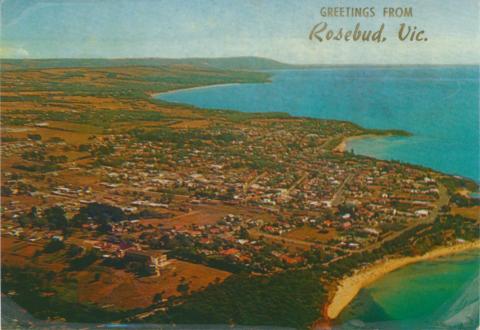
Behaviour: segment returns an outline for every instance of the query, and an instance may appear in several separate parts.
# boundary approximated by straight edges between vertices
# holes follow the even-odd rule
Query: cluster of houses
[[[148,260],[149,268],[164,264],[163,257],[146,257],[149,241],[156,237],[187,237],[195,247],[194,253],[207,259],[220,258],[253,270],[268,271],[288,265],[305,263],[301,252],[293,253],[281,244],[272,244],[260,239],[250,239],[245,232],[253,229],[261,233],[282,237],[304,226],[323,232],[336,231],[334,240],[320,242],[325,251],[351,250],[367,246],[375,242],[388,230],[385,224],[403,224],[430,216],[435,208],[441,192],[438,184],[428,171],[390,162],[365,158],[335,155],[322,148],[332,134],[343,134],[351,128],[338,124],[335,133],[329,128],[308,127],[287,123],[268,123],[230,129],[219,128],[205,138],[193,138],[181,144],[169,140],[147,141],[137,140],[134,134],[104,135],[92,138],[82,152],[90,152],[91,162],[64,163],[61,170],[71,175],[83,175],[97,178],[85,185],[57,181],[58,172],[48,173],[48,184],[39,186],[35,178],[25,172],[3,173],[4,184],[13,196],[25,194],[21,187],[32,187],[28,193],[44,203],[39,209],[54,205],[62,206],[69,214],[75,214],[82,205],[97,202],[112,204],[131,214],[147,210],[166,212],[188,213],[202,204],[228,205],[239,210],[253,209],[270,214],[276,220],[267,223],[260,220],[245,219],[238,215],[227,217],[219,223],[167,229],[159,227],[148,228],[135,221],[112,225],[112,233],[118,236],[119,242],[105,241],[96,245],[106,257],[126,250],[119,247],[122,235],[134,235],[138,248],[129,247],[131,251],[141,251],[135,258]],[[9,157],[23,151],[33,151],[41,144],[47,151],[59,147],[58,143],[24,140],[5,143],[1,150]],[[13,219],[26,210],[25,205],[9,204],[3,207]],[[218,141],[207,137],[228,134],[237,138]],[[97,224],[87,223],[82,230],[95,232]],[[109,150],[108,155],[100,155],[95,150],[105,150]],[[98,160],[107,160],[110,164]]]
[[[167,236],[169,241],[173,241],[181,237],[179,241],[184,242],[188,240],[191,254],[192,253],[205,262],[222,260],[224,264],[241,265],[243,269],[252,271],[265,273],[279,271],[292,266],[297,266],[304,265],[303,251],[291,251],[280,244],[273,244],[261,238],[254,238],[249,234],[249,230],[257,228],[263,224],[263,220],[245,219],[238,215],[229,214],[216,223],[203,225],[193,225],[185,227],[174,228],[164,231],[164,240]],[[181,245],[175,246],[166,245],[172,249],[172,255],[181,258],[187,257],[182,252],[185,247]]]

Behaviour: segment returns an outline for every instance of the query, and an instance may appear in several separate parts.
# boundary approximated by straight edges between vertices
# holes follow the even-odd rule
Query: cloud
[[[0,47],[0,57],[3,58],[26,58],[30,57],[30,53],[24,48],[20,47]]]

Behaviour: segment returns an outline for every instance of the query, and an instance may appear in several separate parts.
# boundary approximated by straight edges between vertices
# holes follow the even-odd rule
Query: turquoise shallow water
[[[343,323],[358,320],[368,323],[387,322],[397,328],[408,329],[415,325],[441,325],[453,316],[465,319],[469,317],[463,307],[469,304],[471,300],[476,301],[476,307],[478,311],[479,288],[478,284],[480,256],[476,250],[467,253],[414,264],[391,273],[361,291],[354,301],[345,309],[339,317],[339,321]],[[462,328],[458,323],[453,327],[457,329]],[[478,312],[475,319],[478,321]],[[478,322],[472,325],[478,326]]]
[[[390,129],[402,129],[413,133],[412,137],[394,137],[358,140],[350,143],[349,147],[358,153],[379,158],[400,160],[429,167],[449,173],[468,177],[479,181],[479,115],[478,111],[479,93],[479,72],[477,66],[459,66],[457,67],[401,67],[383,68],[367,67],[274,71],[272,83],[222,86],[212,88],[180,91],[158,96],[164,100],[192,104],[200,107],[214,109],[230,109],[248,112],[265,112],[278,111],[287,112],[293,115],[329,119],[348,120],[369,128]]]

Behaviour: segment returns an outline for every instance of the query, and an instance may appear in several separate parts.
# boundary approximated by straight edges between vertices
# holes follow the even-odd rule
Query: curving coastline
[[[348,142],[356,140],[369,138],[380,137],[385,136],[385,134],[380,135],[376,135],[369,133],[370,134],[366,134],[351,136],[343,138],[339,144],[333,149],[333,151],[343,153],[347,151],[347,148]]]
[[[420,256],[410,257],[404,257],[381,260],[365,268],[358,271],[350,277],[344,278],[340,280],[333,294],[329,303],[324,305],[322,312],[323,320],[319,320],[314,324],[318,326],[322,321],[329,325],[329,321],[337,318],[340,314],[352,301],[357,295],[361,289],[371,284],[389,273],[408,265],[428,260],[463,252],[474,249],[480,249],[480,241],[452,245],[440,247]],[[336,152],[343,153],[348,151],[348,143],[356,140],[397,136],[412,136],[412,133],[406,131],[393,129],[366,129],[362,127],[366,133],[358,135],[343,137],[339,143],[331,150]],[[223,84],[215,84],[176,89],[157,93],[153,93],[149,96],[154,97],[161,95],[166,95],[189,90],[205,89],[224,86],[239,85],[243,83],[227,83]],[[174,101],[167,101],[171,103],[178,103]],[[322,120],[321,118],[311,118]],[[353,123],[352,121],[347,120],[348,122]],[[192,106],[197,107],[193,103]]]
[[[179,92],[191,90],[204,89],[218,87],[237,85],[242,84],[240,83],[219,83],[221,84],[201,85],[197,86],[170,90],[168,91],[152,93],[149,95],[153,98],[157,97],[155,96],[166,95],[171,94]],[[174,103],[176,102],[168,101]]]
[[[397,136],[412,136],[412,134],[408,132],[400,130],[394,130],[388,129],[382,130],[364,129],[368,131],[364,134],[352,136],[344,137],[341,141],[332,151],[343,153],[347,151],[347,146],[349,142],[356,140],[374,138],[386,137]]]
[[[420,256],[395,258],[383,260],[357,272],[353,275],[343,279],[338,283],[336,291],[331,300],[326,307],[324,313],[324,317],[331,320],[335,319],[350,302],[354,299],[361,289],[372,283],[389,273],[398,269],[414,263],[458,253],[474,249],[480,249],[480,240],[458,244],[451,246],[446,246],[435,249]]]

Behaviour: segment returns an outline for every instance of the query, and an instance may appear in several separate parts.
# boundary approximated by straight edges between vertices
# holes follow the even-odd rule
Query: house
[[[160,269],[167,265],[167,257],[164,253],[157,251],[151,251],[131,250],[127,250],[124,259],[128,262],[133,261],[143,263],[147,267],[153,270],[157,277],[160,275]]]
[[[371,234],[377,236],[381,233],[377,230],[372,228],[364,228],[363,231],[369,234]]]
[[[221,251],[221,254],[225,256],[235,255],[239,255],[240,253],[241,252],[237,249],[234,248],[231,248]]]
[[[287,255],[283,254],[285,255],[281,255],[280,258],[284,263],[291,265],[297,264],[302,262],[303,260],[304,259],[300,256],[291,257]]]
[[[418,217],[425,217],[429,215],[429,211],[424,209],[419,210],[415,211],[415,215]]]

